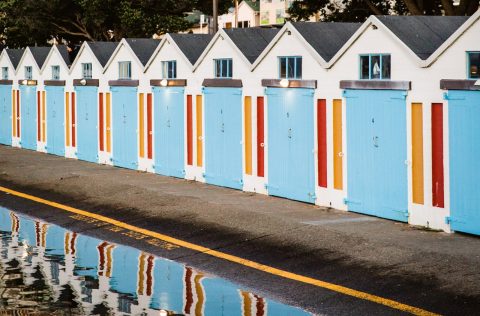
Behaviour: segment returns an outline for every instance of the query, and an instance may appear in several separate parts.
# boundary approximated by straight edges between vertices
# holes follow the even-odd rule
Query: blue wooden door
[[[242,173],[242,90],[237,88],[204,88],[205,102],[205,171],[205,178],[207,183],[231,188],[240,189],[243,187]]]
[[[408,195],[407,164],[406,107],[406,95],[405,91],[385,90],[346,90],[347,142],[347,197],[346,202],[350,211],[362,213],[400,221],[408,221]]]
[[[50,86],[45,87],[47,102],[46,108],[47,112],[47,144],[46,148],[47,152],[56,155],[61,156],[65,156],[65,128],[64,121],[65,117],[64,94],[64,87]]]
[[[450,221],[452,230],[470,233],[480,235],[480,187],[477,182],[480,168],[480,126],[479,122],[480,114],[480,91],[462,91],[449,91],[447,95],[448,102],[449,126],[450,192]]]
[[[37,90],[36,86],[32,86],[20,85],[20,107],[21,105],[20,113],[21,135],[21,147],[26,149],[37,150],[37,112],[36,108],[37,98],[36,94]]]
[[[268,184],[267,188],[270,195],[278,196],[310,203],[315,202],[315,180],[314,157],[314,102],[312,89],[292,89],[268,88],[266,92],[268,111]]]
[[[98,105],[97,101],[98,95],[98,88],[89,86],[79,86],[75,87],[77,102],[77,124],[76,122],[77,130],[77,158],[81,160],[92,162],[98,162],[98,152],[99,148],[98,141]]]
[[[12,139],[12,85],[0,85],[0,144],[11,145]]]
[[[133,87],[111,87],[112,97],[112,128],[113,150],[112,154],[113,164],[120,167],[132,169],[138,169],[138,136],[137,129],[138,123],[137,100],[137,88]]]
[[[154,130],[155,148],[155,172],[163,175],[183,178],[185,174],[184,141],[185,134],[184,123],[184,87],[172,87],[170,88],[154,88],[154,118],[155,126]]]

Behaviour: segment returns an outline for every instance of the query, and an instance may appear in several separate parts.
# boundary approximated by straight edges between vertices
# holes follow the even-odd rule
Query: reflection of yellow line
[[[203,253],[258,270],[274,275],[312,285],[357,298],[365,300],[417,315],[437,315],[437,314],[412,306],[364,292],[308,277],[300,275],[265,265],[249,260],[210,249],[205,247],[181,240],[162,234],[144,229],[101,215],[89,212],[68,206],[16,191],[0,186],[0,191],[19,197],[43,204],[69,212],[82,215],[88,217],[126,229],[165,241],[176,245]]]

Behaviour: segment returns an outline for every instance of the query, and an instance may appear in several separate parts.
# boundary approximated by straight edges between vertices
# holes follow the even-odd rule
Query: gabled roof
[[[258,57],[263,51],[279,31],[278,29],[268,28],[253,27],[251,28],[242,28],[224,29],[225,32],[248,60],[252,64]]]
[[[8,55],[9,58],[15,70],[17,68],[20,61],[24,53],[25,49],[5,49],[5,51]]]
[[[94,54],[101,65],[103,67],[105,66],[108,61],[118,45],[118,42],[106,42],[101,41],[97,42],[86,42],[86,43],[90,48]]]
[[[463,24],[470,18],[466,16],[375,16],[383,24],[422,60],[426,60],[431,55]]]
[[[159,40],[147,38],[126,38],[125,40],[131,48],[143,66],[145,66],[161,41]]]
[[[363,24],[359,23],[326,22],[297,22],[292,24],[293,26],[301,35],[313,48],[326,62],[330,61],[333,57],[350,38],[360,27]]]
[[[39,69],[42,69],[44,63],[49,53],[52,48],[51,46],[47,47],[28,47],[28,48],[32,54],[33,57]]]
[[[183,53],[188,60],[192,65],[196,62],[213,37],[213,35],[205,34],[182,34],[170,33],[169,35],[171,39],[175,42],[178,47]]]
[[[70,58],[70,55],[68,51],[68,47],[65,45],[58,45],[57,47],[59,52],[61,56],[65,62],[68,68],[69,67],[71,66],[72,62]]]
[[[260,11],[260,0],[244,0],[241,2],[244,2],[250,6],[253,10],[257,12]]]

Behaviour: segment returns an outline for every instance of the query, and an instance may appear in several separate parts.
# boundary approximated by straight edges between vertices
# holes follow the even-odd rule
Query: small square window
[[[480,52],[469,52],[467,53],[468,65],[468,79],[480,79]]]
[[[85,79],[92,79],[92,63],[82,63],[82,78]]]
[[[280,79],[301,79],[302,77],[302,57],[296,56],[292,57],[279,57],[279,75]]]
[[[55,65],[53,66],[52,67],[52,80],[59,80],[60,78],[60,66],[56,65]]]
[[[32,71],[32,66],[25,66],[24,71],[25,69],[25,79],[30,80],[32,80],[33,76]]]
[[[9,79],[8,68],[9,67],[2,67],[2,78],[3,80],[7,80]]]
[[[129,61],[122,61],[124,62],[119,62],[119,79],[131,79],[131,62]]]
[[[373,54],[369,55],[360,55],[360,79],[391,79],[391,56],[388,54]]]
[[[232,78],[233,76],[233,63],[232,59],[214,59],[214,67],[215,77],[218,78]]]
[[[177,72],[176,61],[162,61],[162,77],[165,79],[176,79],[177,77]]]

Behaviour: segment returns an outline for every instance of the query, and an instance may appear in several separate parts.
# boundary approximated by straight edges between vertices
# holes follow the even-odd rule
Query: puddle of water
[[[113,315],[245,315],[253,316],[274,315],[311,315],[303,310],[282,304],[241,289],[235,284],[184,265],[149,254],[133,248],[112,243],[72,232],[55,225],[42,222],[0,207],[0,310],[12,315],[22,311],[21,315]]]

